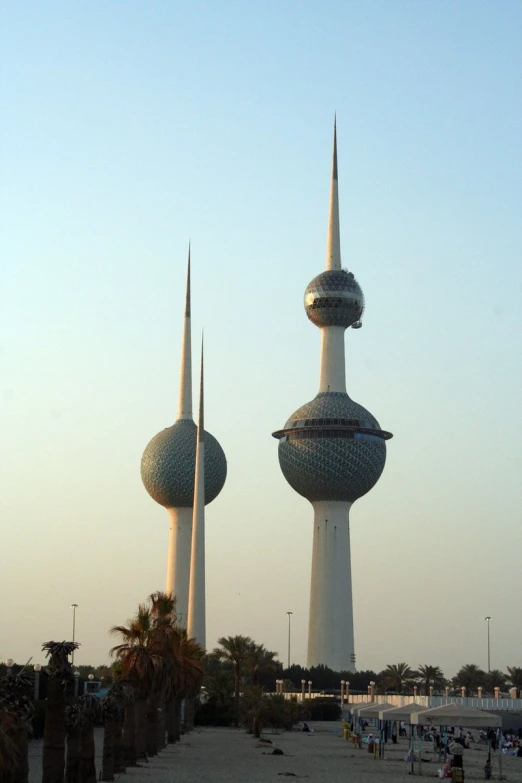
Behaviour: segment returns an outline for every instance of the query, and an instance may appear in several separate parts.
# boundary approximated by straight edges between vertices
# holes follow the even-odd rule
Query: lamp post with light
[[[287,612],[288,618],[288,669],[290,668],[291,646],[291,618],[293,614],[293,612],[289,611]]]
[[[79,681],[80,677],[80,673],[79,670],[75,670],[74,673],[74,697],[78,699]]]
[[[5,664],[7,668],[7,675],[10,675],[12,672],[12,668],[14,664],[14,660],[12,658],[8,658],[5,662]]]
[[[76,609],[78,608],[78,604],[74,603],[70,605],[73,610],[73,618],[72,637],[72,641],[74,644],[75,640],[75,621]],[[72,658],[71,662],[73,666],[74,664],[74,649],[72,652]]]
[[[39,681],[40,677],[41,665],[36,663],[33,668],[35,673],[34,678],[34,700],[38,700],[39,696]]]
[[[492,618],[489,616],[485,616],[485,620],[487,623],[487,652],[488,670],[488,674],[489,674],[491,670],[490,663],[490,622]]]

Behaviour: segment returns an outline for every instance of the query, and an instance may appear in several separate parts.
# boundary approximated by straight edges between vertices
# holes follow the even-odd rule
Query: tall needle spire
[[[205,449],[204,426],[204,351],[202,337],[201,358],[200,392],[196,455],[194,500],[193,513],[191,559],[187,630],[189,637],[194,637],[202,647],[206,646],[205,568]]]
[[[339,216],[338,181],[337,154],[336,119],[334,119],[334,134],[330,199],[327,242],[327,248],[326,269],[341,269],[340,229]]]
[[[192,372],[191,349],[191,319],[190,268],[190,245],[189,243],[187,274],[185,306],[183,329],[179,399],[178,414],[178,420],[193,419],[192,404]]]

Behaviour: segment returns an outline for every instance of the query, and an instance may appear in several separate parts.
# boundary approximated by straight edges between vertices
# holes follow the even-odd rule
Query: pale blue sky
[[[208,639],[211,646],[221,634],[246,633],[285,656],[287,610],[293,610],[293,660],[305,662],[313,509],[283,481],[271,432],[318,389],[319,333],[307,320],[301,302],[306,285],[324,266],[333,113],[337,110],[343,263],[355,272],[368,300],[363,330],[346,334],[348,391],[395,434],[379,485],[351,511],[357,666],[378,668],[400,660],[441,665],[449,674],[465,661],[486,665],[485,615],[492,615],[492,665],[522,665],[520,611],[522,426],[520,412],[522,381],[521,147],[522,5],[516,0],[415,0],[215,2],[4,2],[0,24],[2,122],[0,127],[2,296],[0,390],[2,403],[0,656],[39,659],[40,642],[70,636],[70,602],[78,603],[79,662],[102,662],[111,643],[106,628],[125,620],[148,593],[164,586],[169,518],[140,485],[139,462],[148,440],[176,416],[184,277],[188,239],[193,243],[194,346],[206,330],[208,429],[219,438],[229,461],[229,478],[219,498],[207,510]]]

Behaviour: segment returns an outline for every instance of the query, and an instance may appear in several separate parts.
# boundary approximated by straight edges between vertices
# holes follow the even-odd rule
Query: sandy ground
[[[293,780],[309,783],[373,783],[377,781],[396,783],[408,779],[410,764],[403,760],[407,751],[406,739],[395,746],[389,743],[385,746],[385,759],[375,759],[367,751],[367,746],[357,751],[350,742],[342,739],[339,723],[309,723],[315,732],[309,734],[300,732],[264,733],[264,737],[271,740],[273,744],[261,747],[252,737],[241,730],[211,728],[197,729],[182,738],[181,742],[166,749],[142,768],[132,768],[116,778],[131,783],[274,783]],[[464,767],[467,780],[484,780],[483,769],[487,751],[485,746],[477,745],[464,753]],[[503,777],[511,783],[522,783],[522,758],[503,756]],[[31,743],[30,750],[31,774],[29,783],[41,783],[41,741]],[[433,744],[428,742],[423,758],[432,760],[422,766],[422,777],[437,778],[438,759],[431,749]],[[101,769],[102,730],[96,730],[97,770]],[[499,780],[497,757],[494,761],[494,779]],[[270,755],[274,747],[280,748],[285,755]],[[414,771],[418,775],[418,764]]]

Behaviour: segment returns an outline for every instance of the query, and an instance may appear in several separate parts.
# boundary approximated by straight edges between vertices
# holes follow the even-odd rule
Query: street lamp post
[[[308,696],[310,700],[311,698],[311,692],[312,682],[310,679],[308,682]]]
[[[287,612],[288,618],[288,669],[290,668],[291,648],[291,617],[294,613],[290,611]]]
[[[305,698],[305,686],[306,682],[303,678],[301,681],[301,689],[302,701],[304,704]]]
[[[41,666],[40,664],[35,664],[33,668],[34,668],[35,675],[34,684],[34,701],[38,700],[39,696],[39,680],[40,676]]]
[[[80,673],[78,670],[74,670],[74,698],[78,698],[79,683]]]
[[[10,658],[5,661],[5,664],[7,668],[7,675],[10,675],[12,672],[12,668],[14,664],[14,660]]]
[[[490,663],[490,622],[492,618],[489,616],[485,616],[485,620],[487,623],[487,650],[488,670],[488,674],[489,674],[491,670]]]
[[[72,634],[72,638],[73,644],[75,641],[75,621],[76,609],[78,608],[78,604],[74,603],[70,605],[73,610],[73,621]],[[72,652],[72,665],[74,665],[74,649]]]

